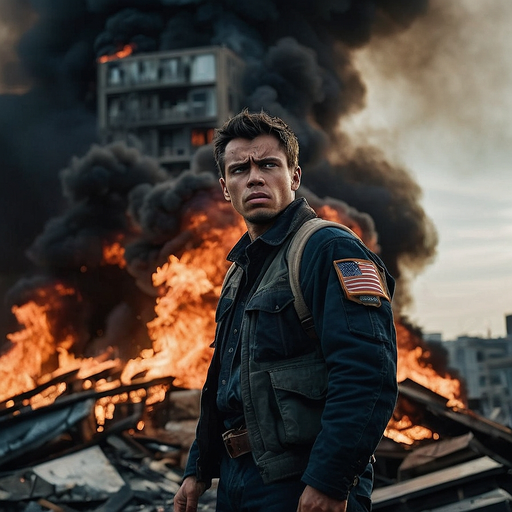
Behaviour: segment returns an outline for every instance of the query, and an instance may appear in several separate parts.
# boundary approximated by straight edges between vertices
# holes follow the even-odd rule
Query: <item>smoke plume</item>
[[[342,212],[348,223],[358,224],[399,281],[404,269],[420,269],[434,256],[436,241],[435,231],[419,202],[421,190],[405,170],[391,165],[377,148],[353,148],[348,135],[340,132],[339,120],[364,107],[365,83],[352,62],[351,51],[368,43],[373,36],[388,37],[405,29],[428,10],[428,0],[330,0],[285,2],[281,0],[219,0],[42,0],[36,1],[3,0],[0,15],[16,32],[17,66],[27,78],[28,92],[0,95],[0,151],[4,185],[1,189],[4,220],[0,234],[4,247],[0,264],[6,276],[38,271],[73,282],[90,301],[94,291],[90,274],[84,279],[84,268],[97,273],[104,287],[103,304],[93,306],[85,324],[92,337],[106,328],[98,319],[113,312],[123,316],[115,306],[125,301],[127,288],[138,290],[127,309],[140,310],[144,295],[149,294],[148,275],[169,251],[178,249],[188,235],[179,232],[184,214],[215,198],[218,187],[209,148],[199,152],[191,170],[170,180],[153,160],[124,145],[98,147],[96,127],[96,59],[132,44],[137,53],[221,44],[235,51],[248,64],[244,79],[245,105],[252,110],[264,109],[283,118],[299,136],[305,196],[315,205],[329,205]],[[102,264],[101,247],[118,241],[126,247],[127,273]],[[9,62],[0,54],[3,82]],[[28,12],[34,21],[30,28],[20,21]],[[217,223],[231,214],[219,210]],[[406,286],[402,286],[402,300],[406,299]]]

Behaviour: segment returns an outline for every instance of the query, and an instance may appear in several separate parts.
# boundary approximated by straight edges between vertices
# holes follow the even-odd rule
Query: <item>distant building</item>
[[[438,332],[434,332],[432,333],[423,333],[423,339],[428,342],[442,342],[442,333]]]
[[[507,337],[512,338],[512,314],[508,314],[510,315],[506,315],[505,319],[506,325],[506,335]]]
[[[443,342],[443,346],[448,352],[450,366],[458,370],[465,380],[468,394],[469,408],[492,420],[508,426],[512,425],[512,355],[512,337],[490,339],[484,338],[461,336],[455,340]]]
[[[242,79],[245,63],[229,49],[222,47],[207,47],[168,52],[147,53],[109,60],[98,64],[98,121],[100,137],[103,143],[134,138],[139,141],[143,153],[158,159],[162,165],[172,172],[179,172],[190,167],[191,160],[198,148],[212,141],[214,128],[219,126],[242,108]]]

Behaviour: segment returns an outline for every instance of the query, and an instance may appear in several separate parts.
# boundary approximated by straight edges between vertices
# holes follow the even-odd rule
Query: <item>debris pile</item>
[[[72,372],[59,378],[59,384],[65,382],[70,391],[61,395],[50,404],[37,408],[25,405],[36,393],[43,394],[56,384],[55,379],[31,392],[11,398],[0,405],[0,512],[136,512],[172,512],[174,496],[179,487],[190,446],[194,438],[199,409],[200,391],[172,387],[172,379],[167,379],[168,390],[164,400],[149,405],[147,400],[134,400],[145,394],[140,392],[161,385],[165,379],[136,382],[107,390],[76,391],[76,375]],[[435,438],[406,446],[384,437],[376,453],[373,510],[383,512],[441,512],[464,511],[512,512],[512,430],[483,418],[468,410],[447,407],[447,399],[407,379],[400,384],[399,407],[414,411],[416,423],[437,433]],[[114,414],[100,426],[96,409],[106,398],[116,402]],[[199,510],[205,512],[215,511],[216,485],[201,498]]]
[[[199,405],[199,392],[195,390],[183,390],[171,387],[165,401],[149,407],[144,400],[136,401],[129,396],[141,396],[140,391],[162,384],[161,380],[135,383],[105,391],[82,391],[65,393],[50,404],[37,408],[24,404],[36,395],[46,392],[57,383],[53,381],[28,393],[13,397],[0,405],[0,512],[40,512],[49,510],[59,512],[128,512],[132,511],[159,512],[173,510],[173,499],[181,481],[183,468],[190,445],[194,437]],[[99,425],[95,409],[100,401],[108,398],[116,403],[114,416],[104,425]],[[216,497],[214,487],[202,497],[200,511],[214,510]],[[66,384],[71,391],[77,383],[74,371],[59,378],[58,384]]]

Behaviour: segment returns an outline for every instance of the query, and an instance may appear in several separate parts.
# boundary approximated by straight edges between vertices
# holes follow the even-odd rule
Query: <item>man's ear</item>
[[[231,198],[226,186],[226,184],[224,178],[219,178],[219,182],[221,186],[224,197],[226,200],[227,201],[231,202]]]
[[[299,188],[301,181],[301,176],[302,172],[300,167],[298,166],[297,166],[292,175],[291,190],[295,191]]]

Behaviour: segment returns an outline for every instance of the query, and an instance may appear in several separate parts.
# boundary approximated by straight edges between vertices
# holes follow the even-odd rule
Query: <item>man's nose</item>
[[[264,183],[264,178],[261,169],[258,165],[252,164],[249,171],[249,175],[247,185],[249,186],[260,185]]]

